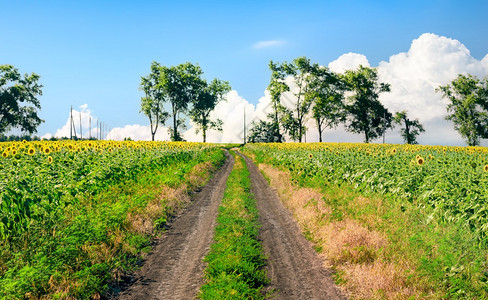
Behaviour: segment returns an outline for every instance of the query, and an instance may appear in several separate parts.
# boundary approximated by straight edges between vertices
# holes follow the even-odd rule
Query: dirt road
[[[229,154],[224,166],[194,198],[194,203],[179,217],[174,221],[150,254],[130,287],[119,294],[117,299],[193,299],[197,295],[199,288],[203,282],[204,258],[212,242],[216,217],[226,184],[227,179],[235,162]],[[259,210],[261,227],[260,235],[267,257],[267,268],[271,283],[267,290],[274,290],[273,299],[345,299],[331,278],[332,272],[325,268],[309,242],[304,238],[289,211],[285,208],[253,162],[249,158],[244,157],[249,170],[253,193]]]
[[[253,162],[249,158],[245,157],[247,167],[250,173],[252,192],[257,202],[257,206],[260,214],[260,219],[261,226],[260,235],[267,258],[268,274],[271,280],[270,289],[276,290],[274,299],[346,299],[331,279],[332,271],[324,268],[322,262],[312,247],[311,243],[307,241],[301,233],[297,225],[292,218],[291,213],[285,208]]]
[[[214,227],[219,205],[222,199],[227,179],[233,167],[234,159],[227,153],[227,160],[223,167],[193,199],[193,204],[175,220],[147,258],[142,268],[135,276],[135,280],[128,289],[119,294],[118,299],[192,299],[197,295],[199,288],[203,282],[203,276],[204,264],[202,260],[208,251],[213,239]]]

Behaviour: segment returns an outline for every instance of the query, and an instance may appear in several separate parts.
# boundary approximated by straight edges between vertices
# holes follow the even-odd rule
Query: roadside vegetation
[[[135,268],[151,247],[152,238],[158,235],[169,218],[190,202],[190,192],[204,185],[212,172],[219,168],[225,159],[221,149],[206,144],[143,142],[81,142],[66,141],[62,142],[30,142],[0,143],[1,152],[0,227],[0,299],[42,298],[59,299],[74,298],[79,299],[98,298],[108,292],[110,284],[115,287],[118,281]]]
[[[488,245],[486,223],[486,210],[488,183],[488,153],[486,148],[439,147],[402,145],[330,144],[250,144],[245,146],[245,152],[254,158],[270,181],[271,186],[277,189],[284,203],[293,213],[304,233],[315,245],[316,250],[322,254],[326,262],[336,270],[336,281],[355,299],[406,299],[410,297],[418,299],[480,299],[488,297],[487,264]]]
[[[204,299],[265,299],[263,288],[268,281],[264,268],[265,260],[262,247],[258,239],[259,224],[258,219],[258,212],[255,201],[250,191],[250,184],[249,173],[242,158],[233,154],[236,160],[233,170],[229,176],[217,219],[217,225],[215,229],[214,243],[205,259],[208,264],[205,270],[205,283],[200,290],[199,298]]]

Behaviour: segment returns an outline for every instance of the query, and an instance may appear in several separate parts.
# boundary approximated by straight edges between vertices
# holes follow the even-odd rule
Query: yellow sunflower
[[[421,166],[422,165],[426,162],[425,161],[421,156],[418,156],[416,159],[417,164]]]
[[[313,154],[311,153],[310,152],[308,156],[310,160],[311,159],[313,158]]]
[[[488,172],[488,164],[484,166],[484,172]]]
[[[7,158],[9,154],[8,151],[4,151],[2,154],[2,157]]]
[[[50,163],[50,165],[53,161],[53,160],[52,156],[48,156],[48,163]]]
[[[45,147],[47,148],[44,148],[44,152],[45,154],[49,154],[51,151],[49,147]]]
[[[30,147],[28,150],[28,154],[32,156],[33,155],[34,155],[36,151],[35,150],[34,148]]]

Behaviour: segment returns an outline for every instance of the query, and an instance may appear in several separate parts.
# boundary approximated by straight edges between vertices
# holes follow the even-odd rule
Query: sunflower
[[[43,148],[45,149],[43,150],[45,154],[49,154],[51,151],[49,147],[45,147],[47,148]]]
[[[30,147],[27,152],[28,152],[29,155],[34,155],[36,151],[34,148]]]
[[[9,154],[8,151],[4,151],[2,154],[2,157],[7,158]]]
[[[50,163],[50,165],[53,161],[53,160],[52,156],[48,156],[48,163]]]
[[[488,164],[484,166],[484,172],[488,172]]]
[[[311,159],[313,158],[313,154],[311,153],[310,152],[308,156],[310,160]]]
[[[417,164],[421,166],[422,165],[424,164],[425,160],[420,156],[419,155],[416,159]]]

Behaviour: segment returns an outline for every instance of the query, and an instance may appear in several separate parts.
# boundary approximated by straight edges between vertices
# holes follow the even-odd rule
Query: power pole
[[[246,144],[246,116],[245,105],[244,107],[244,140],[243,144]]]
[[[83,139],[82,130],[82,125],[81,110],[79,114],[80,124],[80,139]]]
[[[70,139],[72,139],[72,107],[71,105],[70,114]]]

